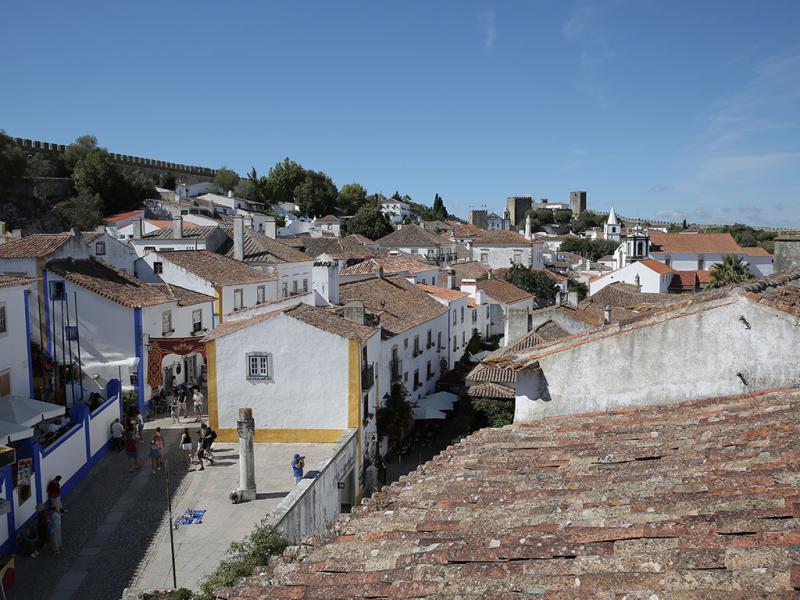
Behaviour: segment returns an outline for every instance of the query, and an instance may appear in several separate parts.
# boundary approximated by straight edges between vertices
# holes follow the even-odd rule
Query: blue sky
[[[6,4],[0,26],[0,127],[10,135],[64,143],[91,132],[111,151],[212,167],[227,165],[244,174],[252,165],[262,172],[286,156],[329,174],[339,186],[357,180],[371,192],[402,192],[429,204],[438,191],[451,211],[464,216],[471,206],[500,210],[507,194],[566,201],[571,190],[587,190],[590,208],[607,210],[612,204],[622,215],[658,216],[702,222],[742,222],[800,227],[800,3],[795,0],[614,1],[420,2],[18,2]]]

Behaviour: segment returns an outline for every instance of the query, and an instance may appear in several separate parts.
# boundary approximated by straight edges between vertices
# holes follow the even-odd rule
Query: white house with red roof
[[[773,258],[765,249],[757,246],[751,247],[740,246],[730,233],[703,233],[691,232],[669,233],[651,232],[649,257],[678,270],[685,271],[695,271],[708,270],[714,264],[721,263],[725,255],[734,255],[747,263],[752,273],[756,276],[770,275],[773,271]]]
[[[594,295],[602,289],[611,284],[620,282],[639,286],[642,293],[668,293],[675,273],[673,269],[661,262],[649,258],[638,261],[594,279],[589,282],[589,296]]]

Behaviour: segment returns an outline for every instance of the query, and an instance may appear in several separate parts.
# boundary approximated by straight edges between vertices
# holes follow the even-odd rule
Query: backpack
[[[212,441],[216,440],[217,436],[217,434],[215,430],[211,430],[210,434],[210,438]]]

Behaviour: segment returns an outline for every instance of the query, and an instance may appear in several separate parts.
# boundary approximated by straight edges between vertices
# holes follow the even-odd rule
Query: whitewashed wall
[[[11,286],[7,287],[0,287],[0,305],[5,305],[7,331],[0,334],[0,374],[9,373],[12,395],[28,397],[30,392],[30,387],[28,367],[28,354],[24,297],[27,286]],[[35,297],[31,292],[31,301],[35,301]]]
[[[118,401],[112,401],[105,407],[90,418],[90,445],[91,455],[94,456],[111,437],[110,427],[114,420],[120,416],[120,407]]]
[[[800,319],[739,297],[700,305],[654,317],[650,326],[639,322],[623,327],[615,326],[609,329],[607,335],[571,349],[542,357],[539,361],[543,375],[530,370],[518,372],[515,421],[526,421],[554,415],[602,411],[618,408],[670,403],[693,399],[736,394],[773,387],[792,387],[800,383],[800,366],[797,361],[797,350],[800,346]],[[741,373],[748,383],[743,383],[736,373]],[[740,321],[743,316],[750,327]]]
[[[347,429],[348,355],[347,339],[325,332],[281,313],[272,318],[216,340],[216,368],[219,424],[220,428],[235,428],[240,407],[252,407],[256,428],[323,429]],[[273,380],[247,380],[247,352],[266,352],[272,354]]]
[[[42,456],[40,464],[42,485],[45,490],[48,482],[58,475],[63,476],[62,485],[70,479],[86,462],[86,436],[82,424],[71,429],[54,443],[51,447],[45,450],[48,454]]]

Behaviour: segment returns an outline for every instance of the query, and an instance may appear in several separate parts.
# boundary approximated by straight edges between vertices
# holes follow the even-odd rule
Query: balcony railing
[[[396,382],[401,380],[403,375],[402,360],[397,359],[391,362],[391,378],[392,382]]]
[[[375,374],[374,363],[372,363],[362,368],[361,375],[361,387],[363,393],[371,389],[374,384]]]

